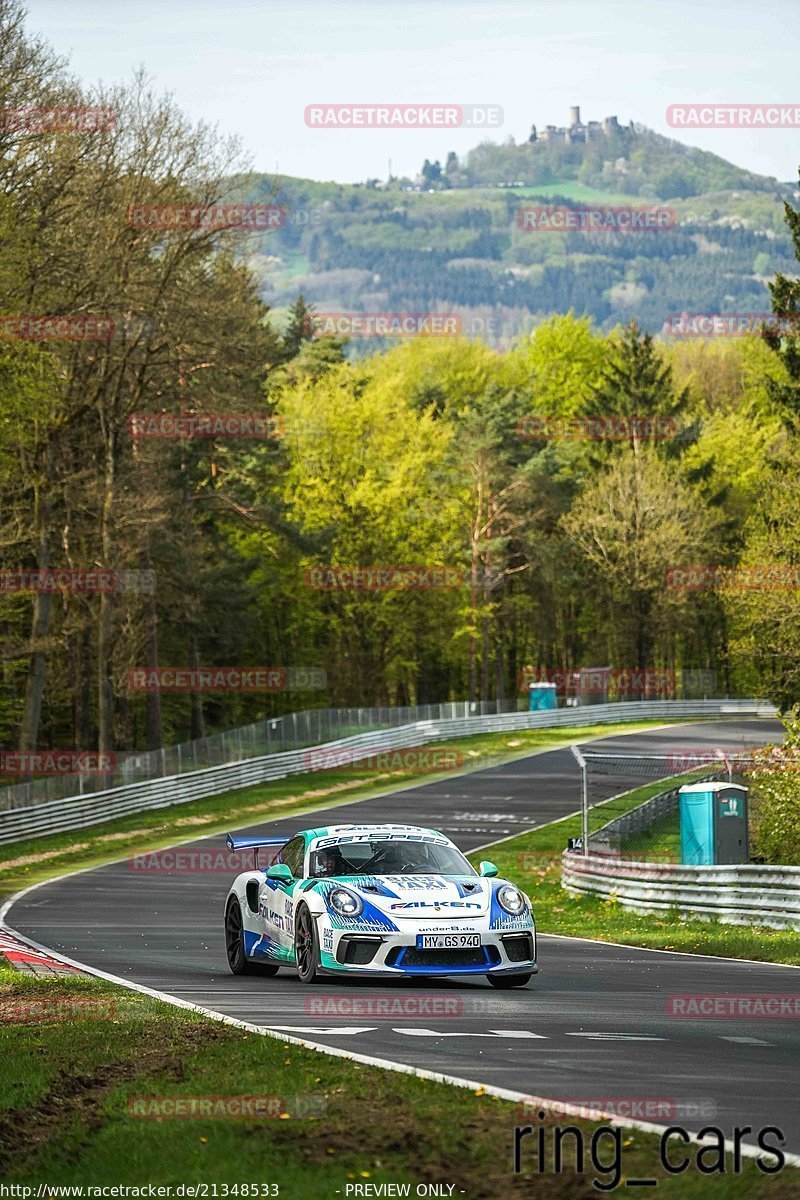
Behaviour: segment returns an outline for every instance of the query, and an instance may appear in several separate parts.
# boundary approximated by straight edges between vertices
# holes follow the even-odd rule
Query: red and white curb
[[[73,977],[82,973],[77,968],[62,962],[52,957],[44,951],[35,950],[30,946],[4,931],[0,931],[0,953],[17,970],[40,977]]]

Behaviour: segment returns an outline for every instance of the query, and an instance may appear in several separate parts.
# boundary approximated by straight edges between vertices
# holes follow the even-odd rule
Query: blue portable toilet
[[[537,682],[528,684],[529,698],[529,711],[557,709],[557,688],[555,683],[545,682]]]
[[[748,834],[748,789],[730,782],[707,782],[682,785],[679,790],[681,862],[687,865],[717,865],[746,863],[749,857]]]

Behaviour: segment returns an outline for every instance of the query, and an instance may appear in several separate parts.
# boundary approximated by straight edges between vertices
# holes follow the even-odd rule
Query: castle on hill
[[[569,124],[563,128],[548,124],[541,133],[537,133],[536,125],[532,126],[529,142],[564,142],[568,144],[589,142],[618,133],[623,133],[623,127],[619,123],[616,116],[609,116],[600,121],[590,121],[585,125],[580,118],[580,106],[570,106],[569,115]]]

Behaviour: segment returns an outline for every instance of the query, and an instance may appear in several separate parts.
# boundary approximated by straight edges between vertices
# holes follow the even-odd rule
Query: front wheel
[[[319,952],[316,933],[315,923],[307,906],[303,905],[297,911],[295,926],[295,951],[296,963],[300,979],[305,984],[313,982],[316,976],[319,963]]]
[[[503,990],[525,986],[532,977],[532,971],[531,973],[505,974],[488,974],[487,978],[490,985],[498,989]]]

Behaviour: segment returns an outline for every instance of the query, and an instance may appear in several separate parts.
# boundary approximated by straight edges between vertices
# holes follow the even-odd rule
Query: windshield
[[[345,842],[317,850],[311,855],[311,876],[317,878],[328,876],[417,874],[448,875],[476,875],[475,870],[455,847],[446,845],[406,841],[362,841]]]

